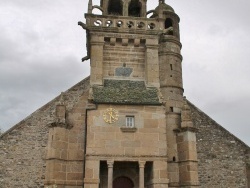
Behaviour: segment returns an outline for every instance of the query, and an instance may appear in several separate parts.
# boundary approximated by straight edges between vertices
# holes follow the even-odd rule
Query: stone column
[[[108,188],[112,188],[113,180],[113,167],[114,161],[107,161],[108,169]]]
[[[146,17],[147,8],[146,7],[146,2],[144,1],[140,1],[141,3],[141,15],[139,16],[144,17]]]
[[[160,86],[159,79],[159,67],[158,50],[159,46],[158,45],[158,38],[154,38],[156,39],[147,39],[146,42],[146,60],[145,75],[147,87],[158,87]]]
[[[128,16],[128,7],[130,2],[123,1],[122,4],[123,2],[123,16]]]
[[[199,186],[198,173],[198,162],[197,158],[196,141],[196,132],[199,130],[193,126],[192,116],[191,115],[191,111],[186,99],[184,97],[184,103],[181,114],[181,128],[178,130],[176,130],[177,136],[177,145],[179,160],[179,171],[180,185],[182,186],[197,187]]]
[[[145,164],[146,162],[144,161],[140,161],[139,164],[139,188],[144,188],[144,172]]]
[[[104,41],[104,37],[99,36],[91,35],[91,39],[90,43],[91,47],[91,55],[90,59],[91,63],[90,83],[91,86],[96,85],[103,85],[103,55]]]

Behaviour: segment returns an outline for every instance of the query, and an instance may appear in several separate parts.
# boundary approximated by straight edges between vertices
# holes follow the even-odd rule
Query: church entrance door
[[[133,181],[130,179],[126,177],[120,177],[116,178],[113,182],[113,188],[133,188],[134,186]]]

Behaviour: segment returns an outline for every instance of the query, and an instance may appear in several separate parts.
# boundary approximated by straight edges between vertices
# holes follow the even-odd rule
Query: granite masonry
[[[99,5],[95,5],[89,0],[88,5],[88,11],[85,15],[86,21],[77,23],[87,32],[87,56],[81,59],[84,61],[90,59],[91,72],[89,76],[42,107],[25,119],[0,136],[0,188],[134,188],[172,188],[176,187],[185,188],[250,188],[250,148],[244,143],[205,114],[183,96],[181,42],[180,44],[179,23],[180,19],[172,7],[166,4],[164,0],[160,0],[156,8],[148,11],[146,0],[101,0]],[[92,9],[98,9],[102,12],[101,16],[94,14]]]

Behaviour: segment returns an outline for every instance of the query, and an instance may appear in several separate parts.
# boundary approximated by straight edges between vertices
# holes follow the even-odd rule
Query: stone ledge
[[[99,184],[99,179],[91,179],[85,178],[84,181],[85,184]]]
[[[149,184],[149,185],[158,184],[168,184],[169,183],[169,179],[152,179]]]
[[[122,127],[119,129],[123,132],[136,132],[137,130],[137,128],[130,128],[126,127]]]
[[[182,128],[174,129],[175,134],[176,133],[187,132],[187,131],[197,133],[199,129],[195,127],[180,127]]]

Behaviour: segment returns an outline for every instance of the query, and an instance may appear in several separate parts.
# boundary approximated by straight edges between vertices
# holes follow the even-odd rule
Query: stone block
[[[178,183],[179,181],[179,173],[177,172],[169,172],[168,176],[170,183]]]
[[[108,148],[116,148],[121,147],[121,142],[116,140],[109,140],[105,141],[105,147]]]
[[[198,172],[198,168],[197,164],[191,164],[187,165],[187,170],[190,171],[194,171]]]
[[[127,156],[135,156],[135,148],[126,147],[128,148],[126,148],[125,146],[124,150],[124,154]]]
[[[154,156],[159,154],[159,149],[157,148],[148,147],[144,147],[142,148],[136,148],[136,155],[143,156],[150,156],[150,155]]]
[[[167,149],[165,148],[159,148],[159,156],[166,156],[167,154]]]
[[[196,161],[197,159],[197,152],[195,151],[189,150],[191,151],[186,152],[187,161],[188,160],[192,160]]]
[[[96,132],[98,133],[94,133],[94,138],[101,140],[115,140],[116,136],[116,133],[115,132],[111,133],[103,132]]]
[[[83,174],[81,173],[67,173],[67,180],[81,180],[83,178]]]
[[[135,134],[134,133],[122,132],[117,132],[116,135],[116,140],[125,141],[129,140],[132,141],[135,139]]]
[[[47,155],[47,157],[45,158],[49,159],[54,158],[61,159],[61,151],[63,150],[60,149],[48,148]]]
[[[57,171],[53,172],[53,176],[52,174],[53,179],[58,180],[65,180],[66,178],[66,173],[64,172],[55,172]]]
[[[141,133],[134,135],[137,137],[135,138],[141,141],[159,141],[159,133],[146,133],[142,134]]]
[[[134,147],[132,148],[137,147],[141,147],[141,141],[137,140],[133,141],[128,140],[126,141],[121,141],[121,146],[124,147]]]
[[[138,132],[141,133],[156,133],[163,132],[166,130],[163,128],[154,129],[150,128],[142,128],[138,129]]]
[[[179,135],[176,137],[177,143],[182,143],[184,140],[184,136],[183,135]]]
[[[106,146],[106,142],[107,141],[103,140],[95,139],[97,140],[93,140],[94,144],[95,145],[88,144],[88,147],[99,148],[105,148]]]
[[[169,177],[168,176],[167,169],[163,169],[165,170],[160,170],[160,177],[161,179],[165,179]]]
[[[68,147],[68,142],[60,141],[56,141],[52,142],[52,148],[61,149],[67,149]]]
[[[85,171],[85,178],[89,179],[93,178],[93,169],[90,168],[86,168]]]
[[[68,148],[74,150],[80,149],[79,148],[79,144],[77,143],[68,143]]]
[[[168,168],[168,172],[178,172],[179,170],[179,168],[178,163],[168,163],[167,170]]]
[[[84,157],[83,152],[84,151],[78,150],[69,149],[68,152],[68,160],[83,160]]]
[[[166,134],[162,133],[164,134],[159,134],[159,141],[166,141],[167,139]]]
[[[158,120],[154,119],[145,119],[144,122],[144,128],[157,128],[158,126]]]
[[[146,139],[141,142],[141,147],[147,147],[145,148],[150,147],[157,147],[161,148],[158,146],[159,142],[158,141],[150,140],[146,140]]]

